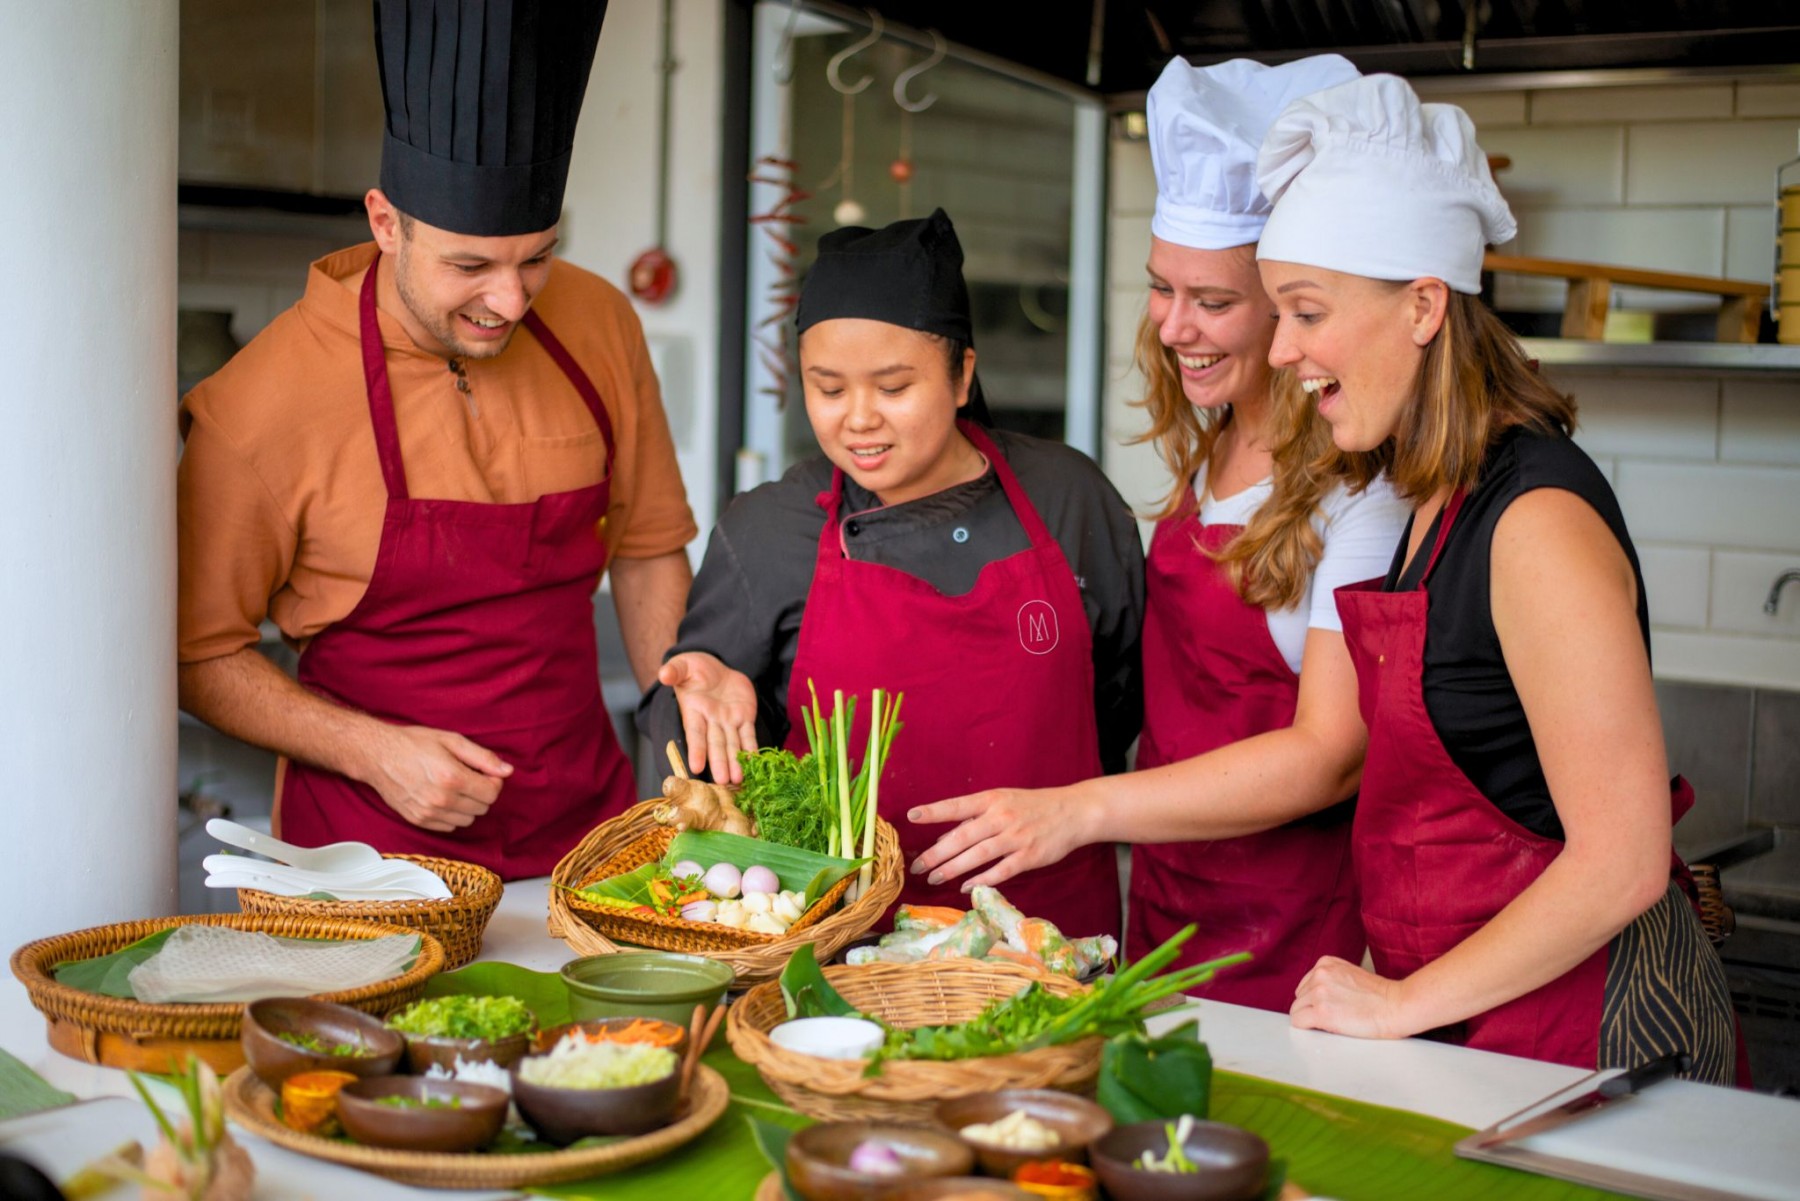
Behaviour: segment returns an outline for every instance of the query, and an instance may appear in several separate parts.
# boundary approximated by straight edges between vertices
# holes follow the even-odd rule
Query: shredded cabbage
[[[644,1044],[590,1043],[577,1032],[564,1036],[548,1054],[526,1058],[517,1068],[519,1078],[533,1084],[561,1088],[586,1089],[611,1089],[645,1084],[665,1078],[675,1071],[677,1057],[671,1049]]]

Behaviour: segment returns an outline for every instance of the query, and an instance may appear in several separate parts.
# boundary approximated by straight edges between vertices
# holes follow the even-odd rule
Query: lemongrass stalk
[[[845,705],[843,691],[834,691],[834,707],[832,716],[833,730],[832,746],[837,776],[836,782],[839,805],[839,818],[842,835],[841,845],[847,853],[854,845],[854,831],[850,806],[850,781],[848,769],[848,732],[845,722]]]
[[[881,743],[884,729],[884,691],[877,687],[873,690],[870,718],[869,745],[863,765],[863,773],[868,779],[867,792],[862,813],[863,833],[861,857],[871,862],[865,862],[859,872],[858,891],[859,896],[867,892],[871,884],[876,825],[879,810],[878,803],[879,781],[883,763]]]
[[[818,765],[821,800],[828,804],[831,796],[830,783],[830,767],[832,759],[829,730],[819,703],[817,691],[813,682],[809,677],[807,684],[811,700],[810,713],[803,709],[803,715],[807,716],[809,743]],[[839,839],[839,831],[834,827],[828,834],[828,852],[833,855],[841,855],[845,849]]]

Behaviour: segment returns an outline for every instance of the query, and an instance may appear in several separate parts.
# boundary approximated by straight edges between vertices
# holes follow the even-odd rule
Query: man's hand
[[[417,726],[386,726],[367,750],[368,767],[360,775],[394,811],[411,824],[433,832],[448,832],[469,826],[488,811],[500,794],[503,780],[512,774],[513,767],[485,748],[456,733]]]
[[[740,783],[743,777],[737,754],[758,749],[755,726],[757,698],[753,683],[743,674],[730,668],[714,656],[703,652],[686,652],[671,657],[658,671],[657,681],[673,690],[681,715],[690,771],[697,773],[710,766],[716,783]]]

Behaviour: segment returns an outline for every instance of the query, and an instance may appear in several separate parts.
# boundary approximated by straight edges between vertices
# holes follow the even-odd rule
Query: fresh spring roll
[[[861,965],[875,963],[914,963],[922,961],[925,957],[925,953],[914,946],[895,947],[877,946],[860,946],[847,951],[845,958],[846,963],[852,965]]]
[[[975,910],[987,919],[1009,946],[1021,951],[1030,950],[1020,938],[1020,927],[1026,919],[1024,914],[1008,902],[998,890],[990,886],[978,885],[970,891],[970,898]]]
[[[1110,964],[1117,955],[1118,946],[1115,938],[1109,934],[1073,939],[1071,945],[1075,955],[1076,975],[1083,975]]]
[[[1050,970],[1059,974],[1071,976],[1078,974],[1076,953],[1069,941],[1054,924],[1045,919],[1027,918],[1019,924],[1019,938],[1025,951],[1039,959]]]
[[[962,919],[967,911],[951,907],[937,906],[923,906],[902,904],[896,911],[894,926],[895,932],[923,931],[936,930],[951,926]]]
[[[945,932],[946,936],[930,950],[927,957],[931,959],[966,958],[982,958],[999,939],[998,934],[979,912],[970,912]]]

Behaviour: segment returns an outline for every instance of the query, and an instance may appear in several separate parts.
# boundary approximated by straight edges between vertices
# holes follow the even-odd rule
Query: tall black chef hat
[[[973,344],[970,298],[962,272],[964,255],[951,220],[940,207],[927,218],[898,221],[877,230],[859,226],[844,226],[820,236],[816,258],[803,284],[795,316],[799,335],[819,322],[839,318],[865,318]],[[987,426],[992,424],[978,378],[970,381],[969,416]]]
[[[544,231],[559,221],[576,126],[606,8],[604,0],[374,0],[377,53],[387,117],[380,178],[381,189],[399,210],[434,226],[471,236],[507,236]]]

